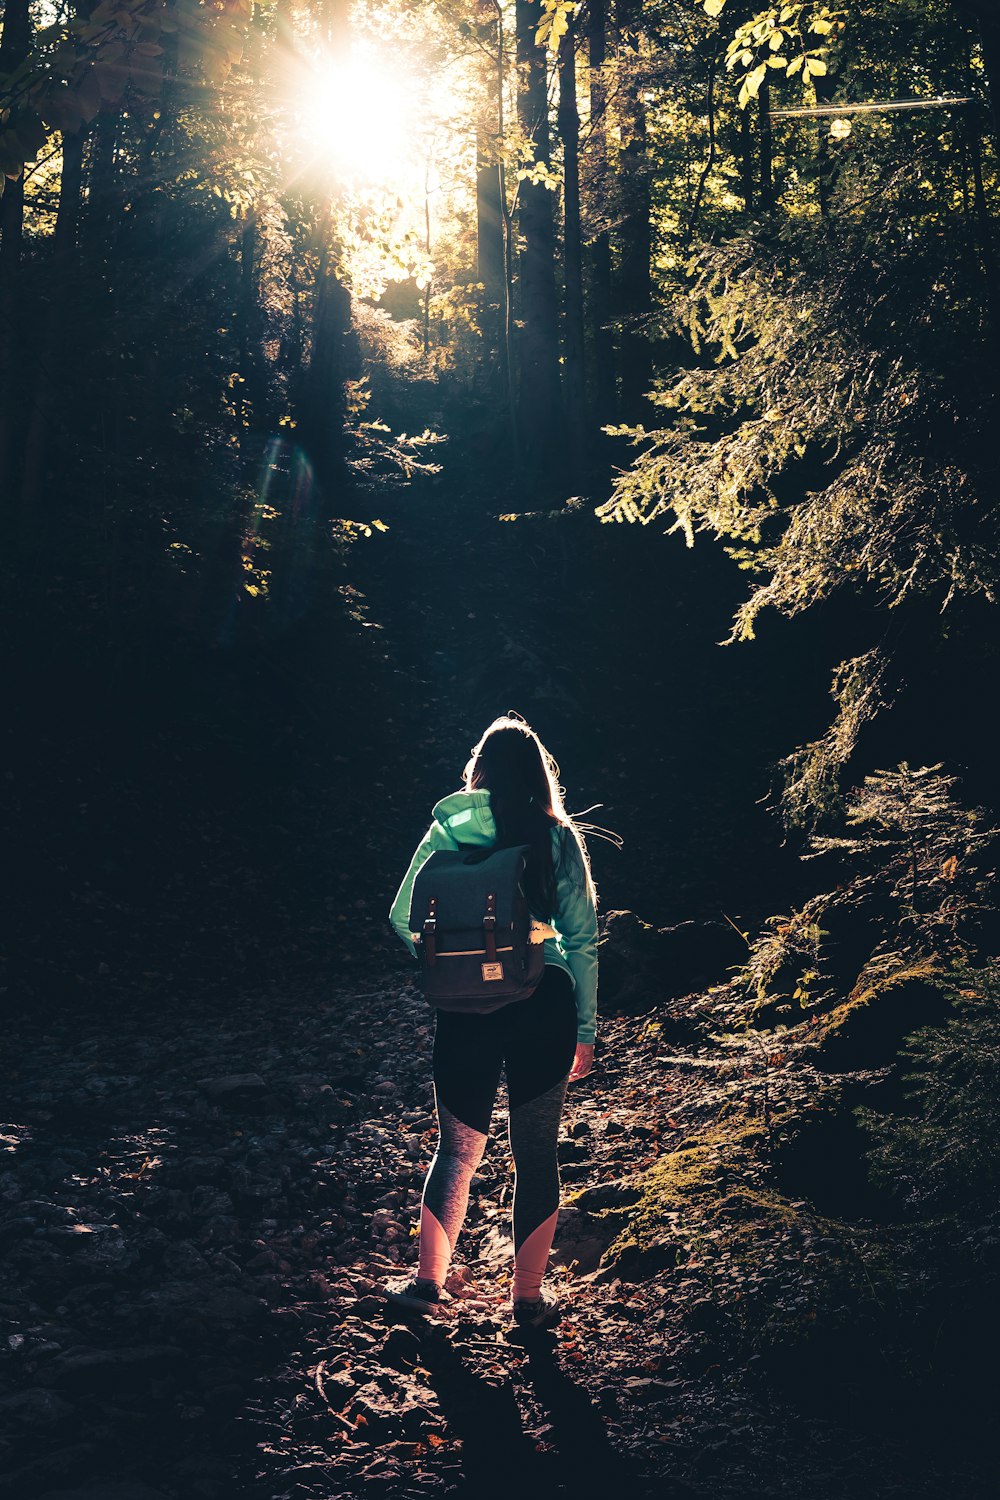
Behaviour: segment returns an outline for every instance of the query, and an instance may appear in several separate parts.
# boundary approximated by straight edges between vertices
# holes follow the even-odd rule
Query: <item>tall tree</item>
[[[518,221],[523,241],[520,263],[520,316],[518,417],[524,466],[541,481],[554,480],[562,454],[558,315],[555,270],[555,239],[551,188],[545,180],[551,170],[550,161],[546,49],[535,40],[541,16],[541,0],[516,0],[517,107],[519,124],[525,140],[530,146],[532,173],[519,184]]]
[[[17,434],[21,419],[19,411],[23,352],[19,331],[17,274],[22,254],[24,207],[24,172],[14,178],[0,179],[0,315],[0,492],[9,498],[17,491]],[[13,73],[27,57],[31,46],[31,26],[29,0],[6,0],[0,42],[0,76]]]
[[[585,454],[587,401],[584,360],[584,316],[580,203],[579,146],[580,125],[577,97],[576,61],[576,28],[572,21],[561,39],[559,51],[559,96],[558,125],[563,148],[564,176],[563,214],[564,224],[564,310],[563,325],[564,395],[571,456],[578,470]]]
[[[983,62],[990,98],[995,136],[1000,146],[1000,11],[995,0],[952,0],[958,11],[977,25]]]
[[[626,416],[635,417],[641,413],[652,376],[652,359],[647,323],[652,304],[650,171],[647,155],[647,132],[644,93],[646,80],[643,56],[643,0],[618,0],[618,20],[623,78],[621,114],[623,138],[620,185],[622,207],[619,249],[618,305],[621,324],[621,399]]]
[[[6,280],[12,273],[20,258],[23,233],[24,199],[24,173],[4,183],[5,190],[0,198],[0,276]],[[31,45],[31,25],[29,0],[6,0],[0,42],[0,76],[13,74],[28,56]],[[12,123],[16,124],[16,104]]]
[[[612,266],[610,237],[605,210],[597,228],[590,233],[590,277],[589,320],[593,358],[594,415],[598,424],[614,422],[617,415],[617,392],[615,370],[615,346],[612,328]],[[590,0],[587,13],[590,130],[587,147],[594,202],[606,205],[608,196],[607,110],[607,83],[605,75],[608,15],[607,0]]]
[[[317,205],[316,228],[317,273],[315,286],[311,357],[305,383],[301,425],[302,444],[320,490],[316,519],[324,520],[336,513],[331,507],[334,496],[339,496],[346,482],[345,458],[346,382],[353,370],[351,354],[351,296],[337,273],[337,259],[334,246],[334,202],[341,189],[338,183],[328,183],[321,188],[321,202]],[[347,57],[350,42],[348,0],[330,0],[323,12],[326,40],[331,57],[342,60]]]
[[[482,99],[477,125],[476,148],[477,278],[483,287],[482,329],[488,350],[498,356],[505,397],[510,400],[509,319],[511,290],[506,247],[506,204],[502,145],[504,132],[503,110],[504,60],[502,14],[497,5],[482,4],[477,31],[485,59]]]
[[[771,102],[770,85],[765,74],[757,96],[758,110],[760,164],[760,201],[762,211],[766,214],[772,211],[775,205],[774,189],[772,129],[770,116]]]

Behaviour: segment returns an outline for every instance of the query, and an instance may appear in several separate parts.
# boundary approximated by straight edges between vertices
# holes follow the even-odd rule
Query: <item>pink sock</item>
[[[534,1301],[538,1299],[556,1228],[558,1217],[558,1209],[536,1227],[522,1244],[515,1254],[514,1279],[512,1293],[514,1300]]]
[[[423,1280],[432,1280],[442,1287],[447,1276],[452,1250],[446,1233],[442,1225],[426,1204],[422,1204],[420,1217],[418,1277]]]

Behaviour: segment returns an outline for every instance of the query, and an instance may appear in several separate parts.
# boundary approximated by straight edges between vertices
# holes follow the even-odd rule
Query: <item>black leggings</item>
[[[577,1019],[572,980],[563,968],[546,964],[543,978],[532,996],[482,1016],[437,1010],[433,1055],[433,1072],[440,1139],[425,1182],[421,1212],[419,1276],[443,1283],[467,1208],[470,1184],[485,1151],[501,1070],[505,1070],[509,1102],[508,1133],[516,1170],[512,1223],[515,1258],[513,1296],[528,1299],[538,1295],[557,1223],[560,1189],[557,1156],[558,1135],[568,1076],[576,1051]]]

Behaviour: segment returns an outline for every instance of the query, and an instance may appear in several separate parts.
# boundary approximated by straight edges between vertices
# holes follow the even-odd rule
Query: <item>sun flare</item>
[[[318,59],[303,77],[295,103],[298,133],[311,158],[328,164],[341,178],[372,183],[384,183],[405,174],[411,162],[418,111],[416,105],[416,79],[386,53],[355,45],[345,59]]]

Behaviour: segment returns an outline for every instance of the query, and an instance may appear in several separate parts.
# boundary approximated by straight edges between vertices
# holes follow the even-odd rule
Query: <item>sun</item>
[[[319,57],[300,76],[293,105],[300,142],[314,163],[324,163],[341,180],[375,184],[387,183],[405,175],[410,162],[418,120],[417,82],[411,73],[384,51],[356,42],[344,58]]]

